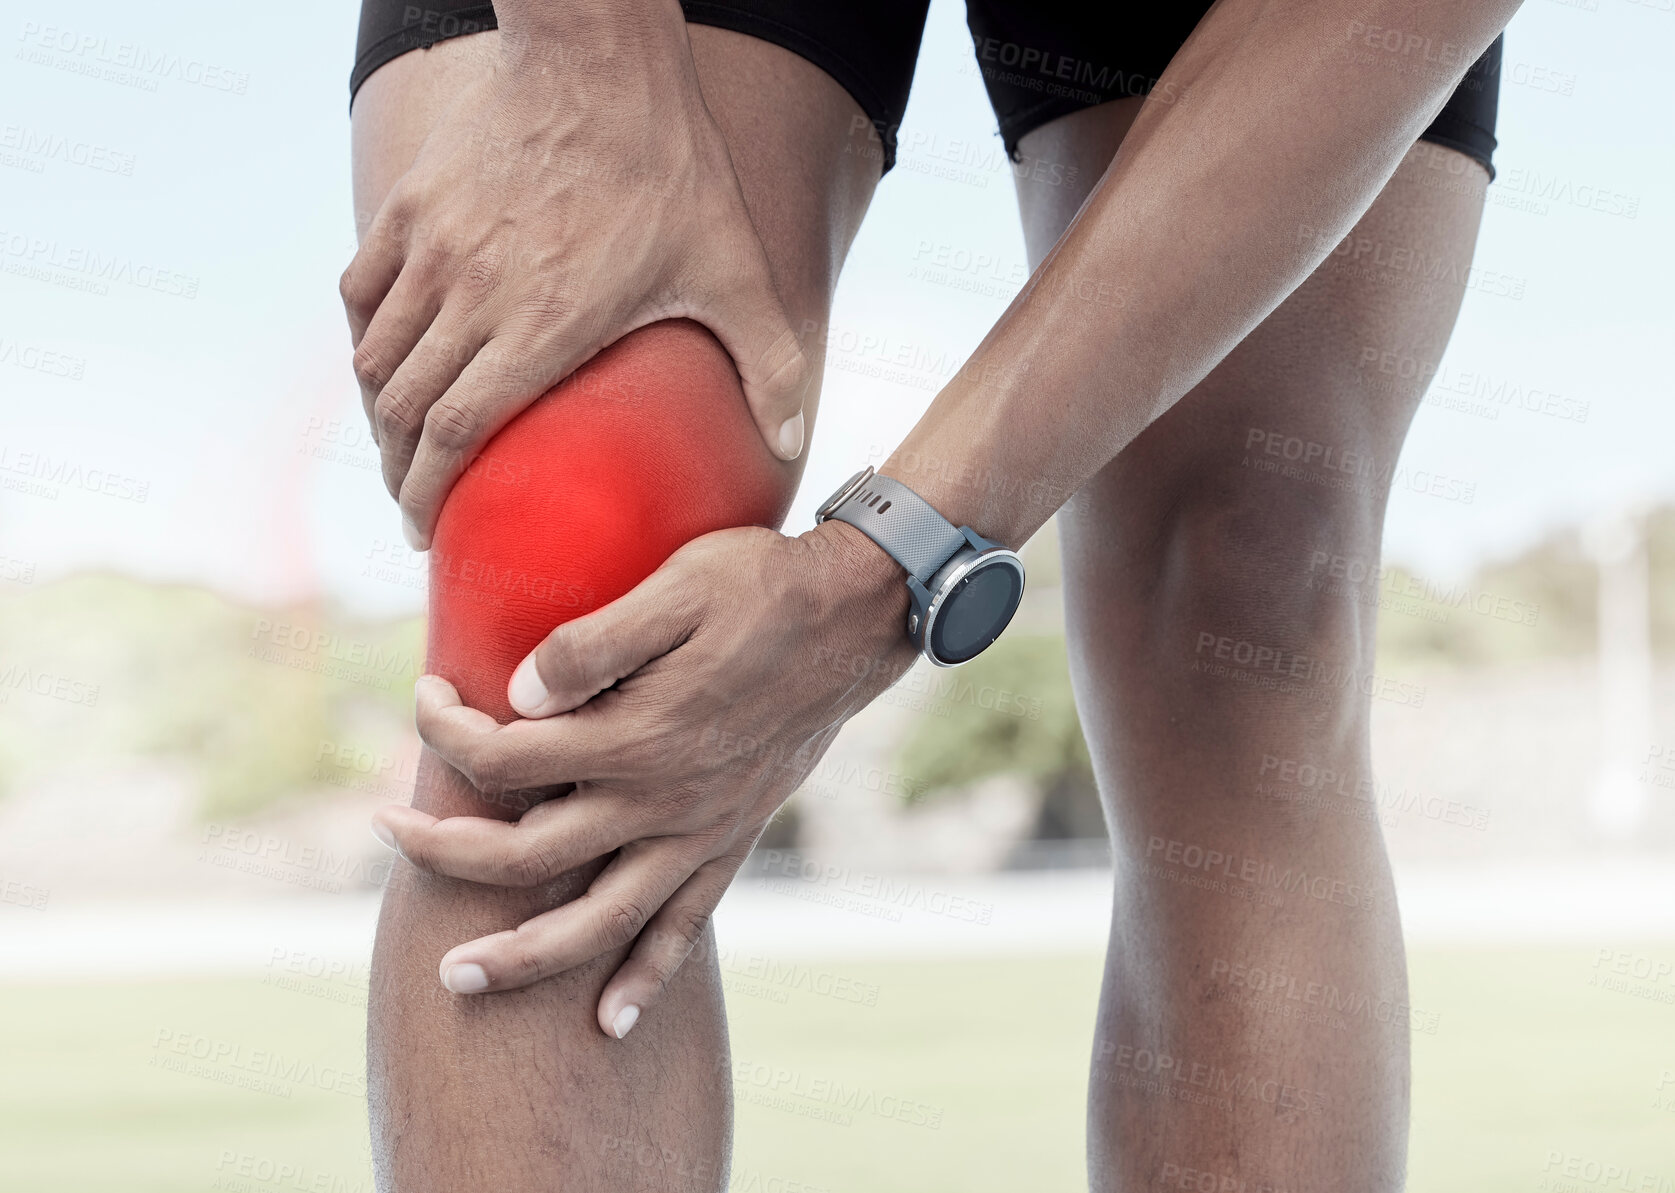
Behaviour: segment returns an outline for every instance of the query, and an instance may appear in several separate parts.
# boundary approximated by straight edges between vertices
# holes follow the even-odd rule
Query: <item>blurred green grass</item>
[[[178,1193],[218,1190],[371,1192],[360,1073],[364,1011],[351,988],[315,985],[300,992],[250,980],[0,987],[0,1188],[10,1193]],[[845,999],[729,976],[735,1060],[859,1086],[887,1106],[909,1105],[905,1119],[941,1118],[935,1127],[863,1112],[841,1125],[763,1104],[748,1080],[741,1087],[734,1189],[791,1187],[893,1193],[1083,1189],[1083,1085],[1099,971],[1097,958],[826,965],[847,980]],[[1675,1170],[1675,1086],[1657,1087],[1675,1067],[1675,1007],[1591,986],[1593,950],[1420,951],[1411,960],[1413,1006],[1437,1017],[1437,1032],[1415,1035],[1415,1104],[1410,1187],[1416,1190],[1524,1193],[1559,1187],[1542,1181],[1552,1151],[1613,1164],[1668,1182]],[[208,1076],[171,1070],[170,1032],[243,1050],[237,1064],[290,1075],[273,1091],[224,1084],[246,1069],[222,1063]],[[263,1164],[290,1169],[262,1180]]]

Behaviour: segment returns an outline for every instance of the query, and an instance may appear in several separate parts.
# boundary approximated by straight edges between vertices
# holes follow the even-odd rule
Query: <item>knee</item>
[[[504,427],[456,484],[442,509],[431,554],[428,668],[453,682],[467,703],[505,720],[514,719],[504,691],[514,668],[554,627],[612,601],[635,586],[687,541],[712,531],[742,525],[779,527],[794,491],[796,469],[775,459],[759,439],[730,356],[705,328],[685,320],[659,323],[632,333],[596,356]]]
[[[1225,652],[1229,638],[1241,654],[1260,655],[1286,671],[1306,660],[1347,663],[1370,652],[1373,622],[1367,602],[1355,599],[1378,570],[1378,515],[1353,498],[1340,499],[1307,486],[1278,482],[1299,491],[1255,494],[1246,486],[1193,493],[1176,503],[1157,541],[1163,585],[1159,606],[1177,632],[1186,631],[1195,657],[1204,651]]]

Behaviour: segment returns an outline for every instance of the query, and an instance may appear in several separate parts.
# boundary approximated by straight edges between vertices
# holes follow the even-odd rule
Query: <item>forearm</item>
[[[1082,212],[979,348],[882,470],[911,484],[950,518],[1007,543],[1021,543],[1108,461],[1207,374],[1315,268],[1364,213],[1416,139],[1516,8],[1516,0],[1320,3],[1226,0],[1208,15],[1166,71]],[[1368,49],[1369,33],[1399,29],[1398,50]]]

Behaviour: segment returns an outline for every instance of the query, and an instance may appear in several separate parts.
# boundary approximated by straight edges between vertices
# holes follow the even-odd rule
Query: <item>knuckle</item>
[[[380,389],[389,379],[389,371],[377,354],[377,346],[371,343],[370,339],[363,339],[361,345],[355,349],[352,360],[352,366],[355,375],[362,385],[374,390]]]
[[[360,277],[357,258],[341,273],[338,285],[340,297],[346,308],[357,310],[364,305],[364,292]]]
[[[602,944],[607,948],[615,947],[635,937],[645,925],[650,914],[640,902],[624,896],[618,896],[607,902],[602,910],[600,918]]]
[[[672,958],[675,963],[699,943],[711,920],[711,912],[698,905],[680,908],[672,912],[669,927],[670,940],[677,949],[684,947],[678,958]],[[672,964],[666,972],[671,974],[674,967]]]
[[[435,446],[450,451],[462,451],[474,444],[481,430],[482,423],[470,404],[458,399],[444,398],[433,405],[425,419],[426,430]]]
[[[475,303],[481,303],[497,291],[505,273],[504,264],[499,253],[488,249],[480,249],[462,262],[457,272],[456,287],[465,298]]]
[[[513,886],[534,887],[551,881],[564,872],[556,842],[539,836],[514,837],[502,860],[501,868]]]
[[[512,789],[507,780],[509,772],[508,760],[501,751],[490,745],[474,748],[464,761],[464,773],[480,794],[491,796],[503,795]]]
[[[415,401],[404,387],[398,388],[385,383],[374,405],[374,422],[380,437],[404,438],[412,436],[420,425],[421,417]]]

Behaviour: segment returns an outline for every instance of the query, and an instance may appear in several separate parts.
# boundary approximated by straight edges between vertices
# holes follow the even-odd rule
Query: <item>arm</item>
[[[1020,543],[1147,425],[1191,388],[1311,272],[1364,211],[1465,71],[1516,7],[1510,0],[1471,5],[1442,0],[1365,4],[1224,0],[1202,23],[1165,74],[1100,186],[1040,270],[886,466],[950,518],[1007,543]],[[520,709],[547,718],[495,729],[447,700],[428,700],[419,715],[426,741],[462,766],[490,767],[508,783],[603,777],[625,807],[650,792],[677,792],[680,823],[726,824],[763,815],[760,791],[744,802],[730,790],[740,774],[767,771],[780,800],[795,788],[843,720],[895,680],[913,659],[901,630],[906,604],[900,568],[849,526],[829,522],[795,540],[760,541],[715,534],[685,549],[626,598],[552,635],[532,657],[549,697]],[[684,956],[678,940],[643,941],[603,992],[601,1022],[624,1005],[649,1006]],[[1398,45],[1452,46],[1438,66],[1363,60],[1369,30],[1398,28]],[[492,990],[517,987],[530,977],[499,941],[488,938],[454,950],[486,968]],[[509,848],[502,830],[467,845],[462,836],[430,855],[438,869],[458,874]],[[679,893],[657,915],[672,924],[702,925],[715,904]],[[434,841],[438,827],[391,809],[388,824],[403,840]],[[575,847],[581,826],[552,822],[540,850]],[[554,963],[573,964],[588,948],[575,936],[550,942]],[[603,706],[592,697],[625,675],[634,679]],[[726,741],[750,742],[746,756],[718,749]],[[1126,302],[1098,302],[1116,283]]]
[[[1465,73],[1514,13],[1518,0],[1383,0],[1325,3],[1225,0],[1208,14],[1162,77],[1126,138],[1119,154],[1071,226],[961,372],[941,393],[881,471],[907,482],[955,524],[968,524],[1003,542],[1021,543],[1149,424],[1191,389],[1304,280],[1353,227]]]

